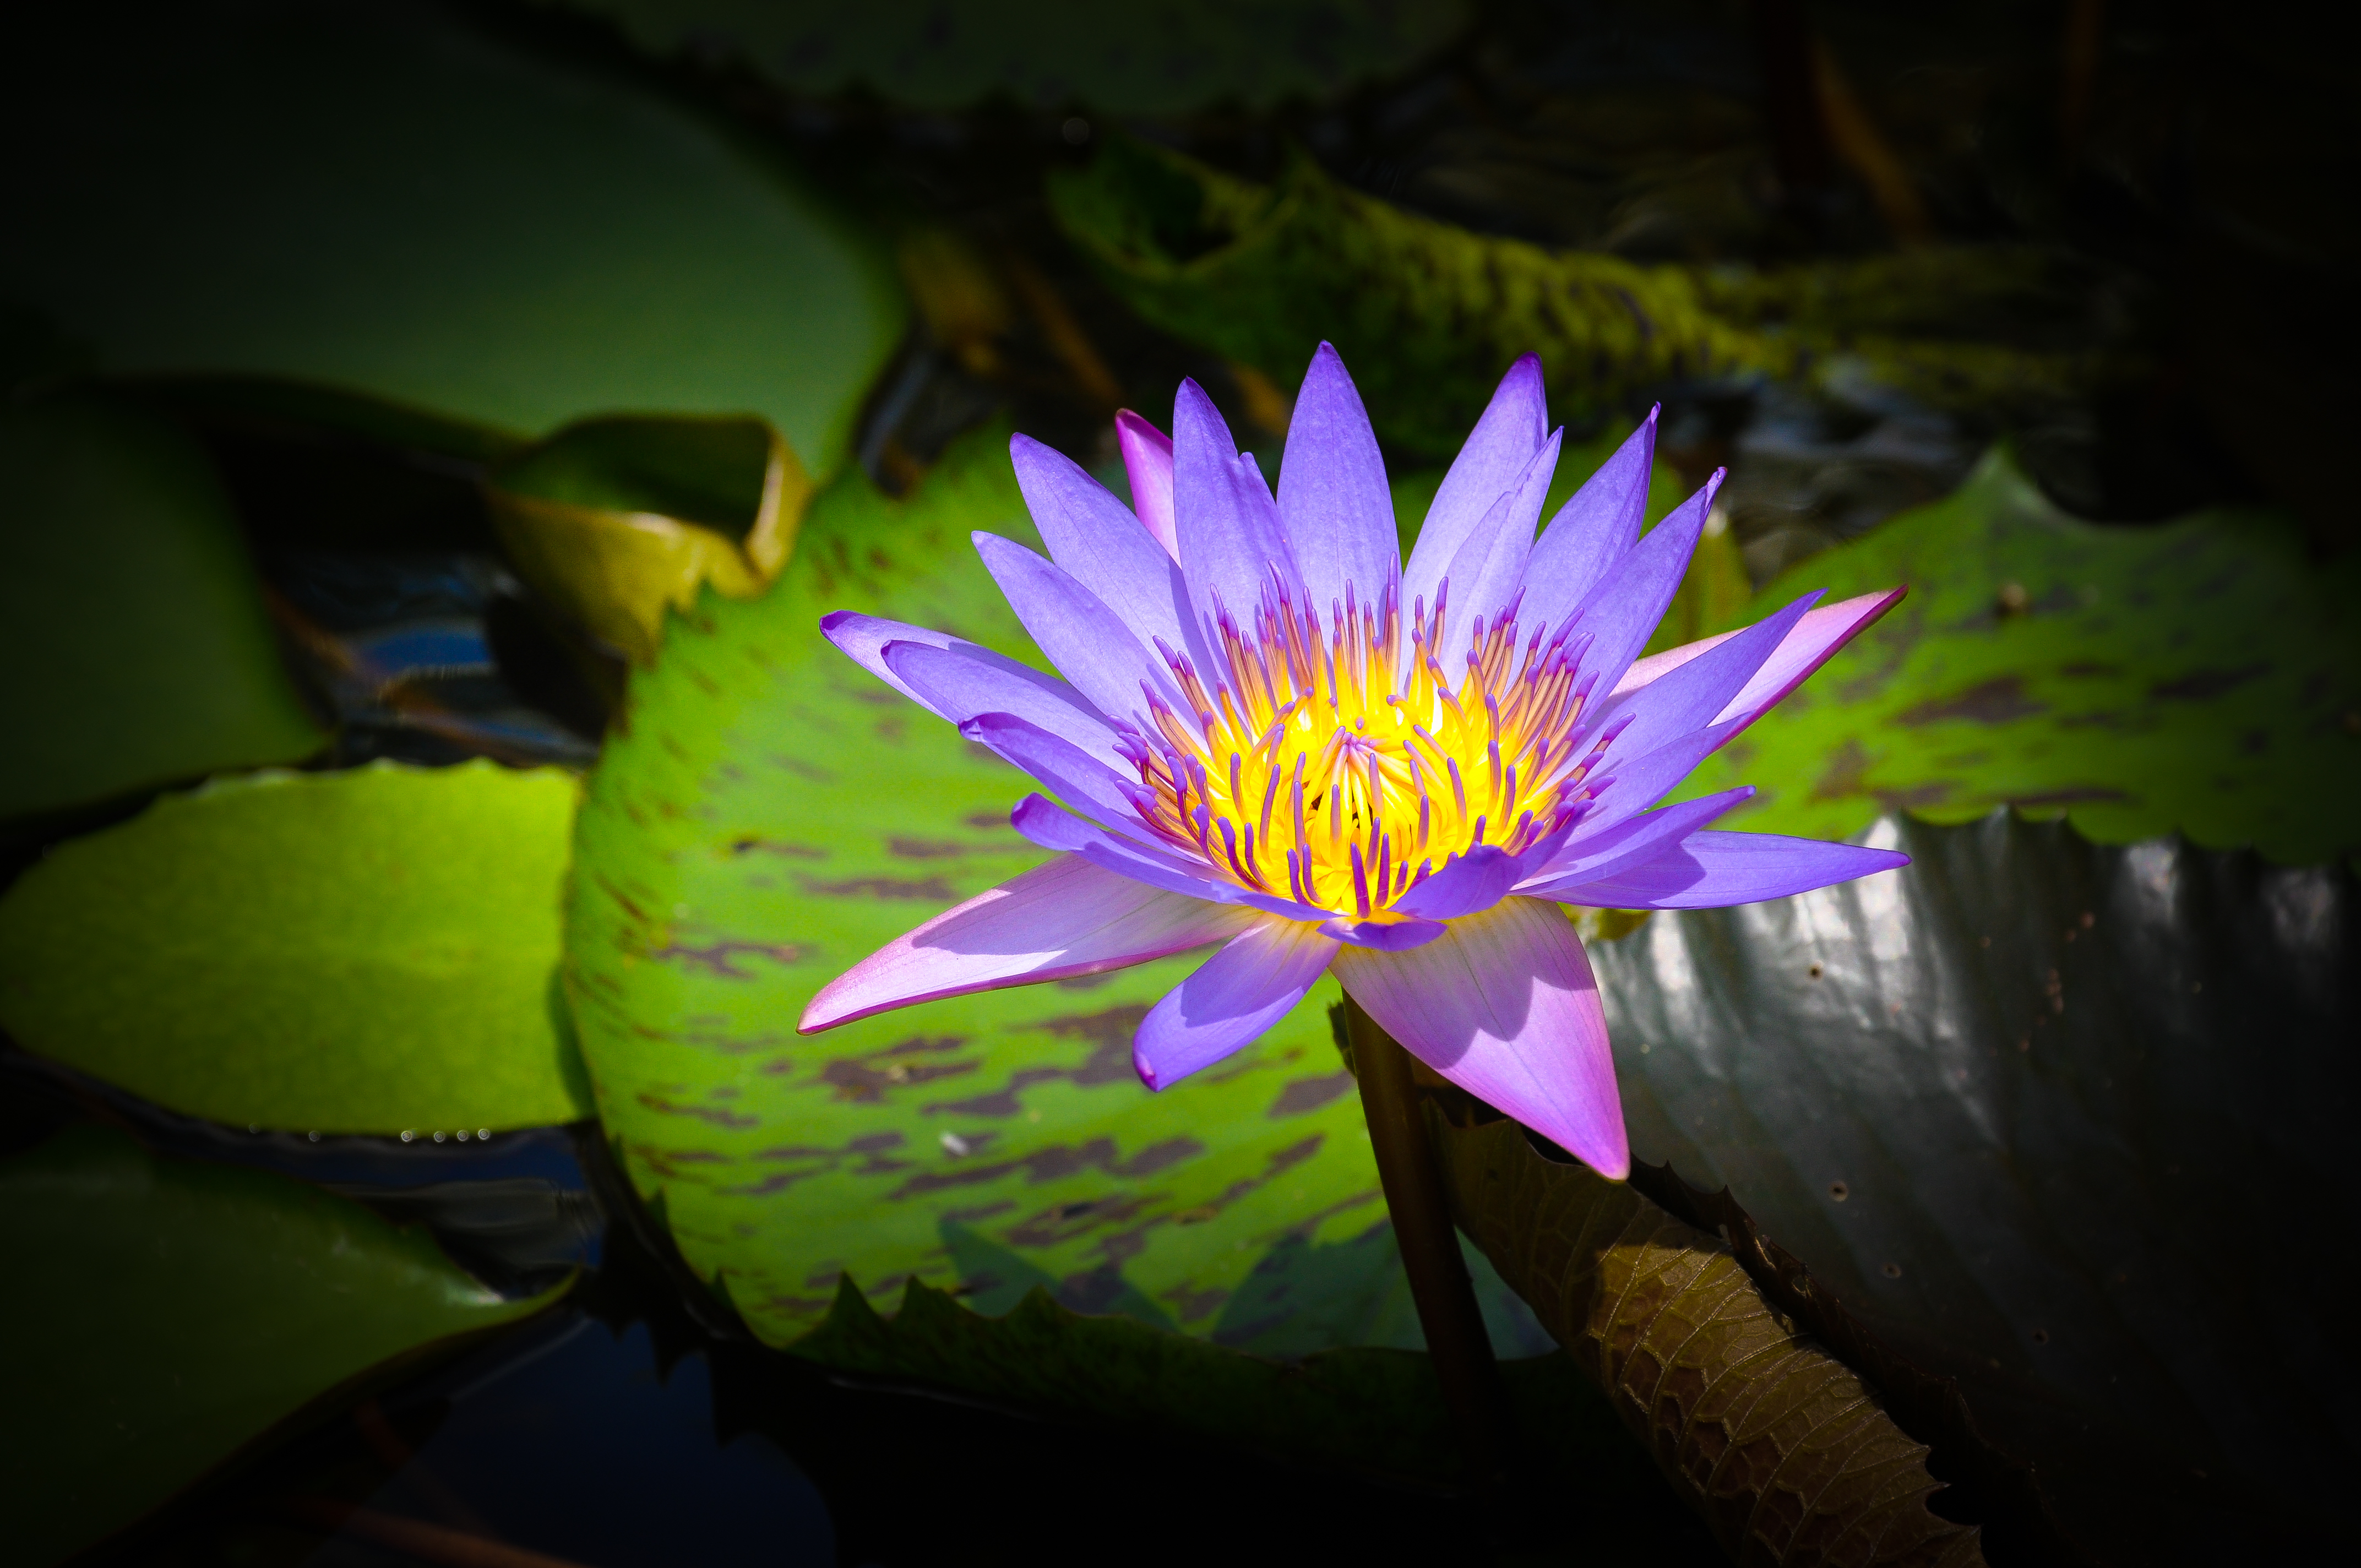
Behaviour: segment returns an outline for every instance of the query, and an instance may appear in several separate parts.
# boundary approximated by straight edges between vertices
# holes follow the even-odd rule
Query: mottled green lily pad
[[[775,160],[675,101],[580,58],[530,50],[456,6],[203,3],[160,8],[106,3],[50,9],[28,20],[0,65],[0,129],[22,155],[0,170],[0,198],[12,216],[0,247],[0,295],[38,310],[103,371],[177,375],[239,372],[324,383],[522,434],[535,434],[589,412],[649,410],[762,416],[823,470],[842,457],[854,409],[903,329],[904,311],[889,264]]]
[[[381,763],[342,774],[259,774],[161,799],[133,821],[60,846],[0,898],[0,1021],[24,1047],[186,1113],[239,1125],[354,1134],[514,1127],[575,1121],[589,1112],[557,984],[560,900],[577,784],[556,770],[512,771],[481,762],[437,771]]]
[[[39,1568],[83,1550],[156,1507],[307,1404],[388,1361],[532,1314],[563,1292],[506,1301],[454,1266],[423,1231],[397,1227],[357,1204],[276,1174],[156,1157],[117,1131],[78,1125],[0,1165],[0,1248],[8,1259],[9,1288],[0,1294],[0,1334],[12,1348],[0,1376],[9,1417],[0,1444],[0,1512],[8,1519],[9,1560]]]
[[[701,56],[734,55],[771,82],[797,93],[827,93],[862,87],[910,108],[952,111],[1000,97],[1046,110],[1081,104],[1126,116],[1180,114],[1228,101],[1263,108],[1290,96],[1328,97],[1364,76],[1405,68],[1453,38],[1475,9],[1464,0],[1415,0],[1376,6],[1330,0],[1151,0],[1126,7],[1118,26],[1089,0],[889,0],[859,7],[720,0],[562,0],[573,8],[611,16],[637,44],[666,57],[694,47]]]
[[[232,507],[203,452],[183,433],[132,407],[79,396],[0,411],[0,489],[5,496],[0,543],[0,732],[7,735],[8,764],[0,770],[0,817],[81,805],[229,767],[300,761],[325,740],[288,679]]]
[[[2350,807],[2361,788],[2361,557],[2324,565],[2311,559],[2293,522],[2268,513],[2218,511],[2145,529],[2085,524],[2051,506],[2003,450],[1993,453],[1956,494],[1788,571],[1732,620],[1741,624],[1812,587],[1840,597],[1905,584],[1911,596],[1683,786],[1686,796],[1752,783],[1762,792],[1728,826],[1835,839],[1853,836],[1889,808],[1943,823],[1977,820],[2000,805],[2066,814],[2097,842],[2122,843],[2179,830],[2205,847],[2253,846],[2280,862],[2319,861],[2361,850],[2361,830]]]
[[[768,1341],[785,1343],[822,1321],[844,1274],[888,1310],[915,1278],[998,1314],[1043,1284],[1065,1305],[1290,1354],[1349,1343],[1418,1342],[1352,1082],[1332,1047],[1319,993],[1256,1047],[1159,1096],[1141,1087],[1129,1059],[1144,1010],[1188,971],[1185,957],[1092,980],[931,1003],[804,1038],[793,1029],[817,988],[895,934],[1042,860],[1006,823],[1029,782],[873,679],[819,637],[820,615],[849,607],[949,630],[1016,652],[1030,648],[968,543],[977,527],[1032,538],[999,432],[962,441],[906,501],[889,501],[851,476],[818,499],[778,587],[753,602],[704,598],[695,616],[673,621],[654,668],[634,674],[623,723],[592,777],[580,820],[567,934],[569,982],[601,1117],[639,1190],[658,1204],[685,1255]],[[1493,1283],[1493,1306],[1508,1349],[1544,1349]]]

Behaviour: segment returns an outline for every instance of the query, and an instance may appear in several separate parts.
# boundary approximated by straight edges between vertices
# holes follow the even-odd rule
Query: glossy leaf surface
[[[0,536],[0,732],[6,735],[10,761],[0,772],[0,817],[88,803],[223,768],[298,761],[324,743],[282,666],[264,600],[229,500],[203,452],[187,436],[134,407],[78,396],[0,410],[0,487],[6,494]]]
[[[308,1403],[388,1360],[531,1314],[557,1294],[505,1301],[453,1266],[422,1230],[398,1228],[360,1205],[283,1177],[236,1168],[159,1158],[114,1130],[77,1125],[0,1164],[0,1241],[9,1259],[9,1288],[0,1295],[0,1332],[7,1339],[5,1458],[0,1464],[0,1508],[8,1519],[10,1561],[40,1565],[60,1561],[136,1519]]]
[[[1140,1086],[1130,1057],[1144,1011],[1190,970],[1190,956],[1092,979],[935,1002],[799,1038],[796,1020],[820,985],[908,927],[1042,860],[1006,823],[1029,782],[862,671],[818,635],[821,614],[851,608],[949,630],[1030,657],[1029,646],[968,543],[972,529],[1031,537],[1000,433],[959,444],[908,501],[889,502],[854,477],[822,494],[780,584],[762,600],[703,599],[695,617],[674,620],[654,669],[634,674],[624,720],[591,781],[579,827],[567,935],[569,983],[602,1118],[640,1190],[658,1204],[684,1254],[766,1340],[787,1343],[822,1321],[845,1272],[884,1307],[914,1277],[998,1314],[1042,1283],[1063,1303],[1277,1353],[1417,1339],[1353,1088],[1328,1039],[1324,986],[1254,1048],[1159,1096]],[[1511,1352],[1520,1334],[1496,1282],[1494,1305]]]
[[[207,4],[170,8],[100,4],[47,12],[0,65],[0,121],[10,145],[42,152],[10,161],[0,185],[12,221],[0,248],[0,295],[41,313],[107,371],[155,374],[247,372],[339,386],[531,436],[588,413],[622,409],[761,415],[822,469],[841,456],[854,408],[900,332],[904,313],[887,265],[775,162],[678,104],[601,67],[522,48],[459,7],[392,4]]]
[[[1998,451],[1951,498],[1891,521],[1868,537],[1804,562],[1766,587],[1725,630],[1817,587],[1836,598],[1904,583],[1911,596],[1683,785],[1681,799],[1750,782],[1761,792],[1724,826],[1823,838],[1850,838],[1890,808],[1951,824],[1976,819],[2001,804],[2066,813],[2080,831],[2103,842],[2122,843],[2179,830],[2203,846],[2251,845],[2280,862],[2319,861],[2361,850],[2361,826],[2346,805],[2361,794],[2361,556],[2323,566],[2312,562],[2294,526],[2268,513],[2210,513],[2152,528],[2083,523],[2060,512]]]
[[[137,819],[58,847],[0,898],[0,1021],[23,1047],[186,1113],[236,1125],[358,1133],[519,1127],[576,1120],[589,1110],[557,989],[560,897],[577,785],[559,771],[512,772],[478,762],[440,771],[377,764],[342,774],[256,774],[159,800]]]
[[[2361,954],[2355,881],[2341,868],[2271,868],[2251,854],[2205,852],[2169,839],[2093,847],[2068,826],[1994,817],[1959,828],[1885,821],[1869,839],[1913,856],[1909,869],[1799,897],[1724,911],[1659,914],[1625,939],[1594,944],[1635,1156],[1709,1188],[1726,1184],[1756,1222],[1887,1343],[1930,1371],[1957,1376],[1986,1436],[2032,1462],[2066,1529],[2103,1563],[2217,1562],[2275,1541],[2277,1556],[2305,1557],[2341,1530],[2333,1514],[2355,1453],[2349,1414],[2360,1394],[2341,1343],[2357,1192],[2345,1148],[2360,1102],[2349,1034]]]

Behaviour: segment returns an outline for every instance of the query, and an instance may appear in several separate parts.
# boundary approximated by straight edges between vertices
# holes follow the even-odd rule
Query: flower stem
[[[1345,1000],[1346,1027],[1379,1176],[1433,1364],[1459,1436],[1469,1479],[1478,1492],[1503,1487],[1510,1454],[1507,1404],[1493,1352],[1464,1261],[1420,1105],[1409,1055],[1348,996]]]

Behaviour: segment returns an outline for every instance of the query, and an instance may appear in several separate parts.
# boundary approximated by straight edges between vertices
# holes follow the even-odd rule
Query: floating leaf
[[[0,1243],[9,1260],[9,1288],[0,1296],[0,1332],[13,1348],[7,1377],[10,1446],[0,1474],[13,1560],[41,1566],[73,1555],[148,1512],[306,1405],[385,1362],[532,1314],[563,1291],[506,1301],[455,1267],[422,1231],[396,1227],[357,1204],[280,1176],[236,1168],[156,1158],[119,1132],[82,1124],[0,1164]]]
[[[1795,288],[1733,289],[1709,269],[1635,263],[1600,253],[1552,253],[1522,241],[1483,236],[1401,210],[1341,185],[1302,154],[1268,187],[1233,178],[1179,154],[1117,138],[1084,170],[1052,174],[1049,203],[1060,225],[1117,293],[1151,323],[1294,386],[1318,340],[1330,338],[1352,367],[1378,433],[1411,451],[1447,459],[1505,367],[1522,352],[1541,354],[1558,416],[1579,427],[1620,412],[1656,386],[1723,375],[1867,374],[1937,406],[1991,410],[2084,390],[2109,368],[2098,353],[2037,353],[1990,340],[1943,341],[1947,301],[1955,322],[1969,288],[2016,289],[2023,268],[1979,256],[1812,269]],[[1913,302],[1871,312],[1812,309],[1879,289]],[[1857,329],[1856,321],[1928,323],[1933,336],[1882,336]]]
[[[1838,597],[1906,583],[1912,596],[1689,781],[1685,797],[1751,782],[1762,791],[1729,826],[1831,839],[1853,836],[1888,808],[1952,824],[1979,818],[2000,804],[2066,813],[2084,835],[2114,844],[2180,830],[2204,846],[2252,845],[2282,862],[2318,861],[2361,849],[2361,832],[2348,806],[2361,792],[2361,556],[2324,568],[2310,559],[2295,525],[2272,514],[2223,511],[2138,530],[2081,523],[2051,506],[2002,450],[1993,453],[1955,495],[1790,570],[1725,626],[1745,622],[1813,587]]]
[[[0,657],[7,671],[0,725],[9,738],[10,762],[0,773],[0,817],[74,806],[225,768],[300,760],[325,741],[287,677],[233,510],[203,451],[184,434],[129,406],[82,396],[0,411],[0,481],[9,493],[7,521],[0,530]]]
[[[1791,899],[1727,910],[1658,914],[1630,938],[1594,945],[1635,1154],[1732,1194],[1853,1315],[1923,1368],[1958,1378],[1987,1438],[2031,1462],[2066,1529],[2102,1563],[2322,1559],[2340,1538],[2356,1378],[2338,1346],[2349,1312],[2342,1260],[2356,1245],[2356,1184],[2344,1151],[2357,1106],[2350,1037],[2361,966],[2361,892],[2345,868],[2270,868],[2247,852],[2203,852],[2170,839],[2094,847],[2070,828],[2001,814],[1959,828],[1887,820],[1870,839],[1914,857],[1907,870]]]
[[[1127,7],[1118,28],[1090,0],[1038,0],[1015,6],[986,0],[889,0],[859,7],[746,5],[741,0],[560,0],[574,8],[612,17],[636,43],[658,55],[736,55],[768,81],[802,94],[864,89],[912,108],[956,111],[1004,97],[1042,110],[1079,104],[1129,116],[1181,114],[1225,102],[1263,109],[1290,96],[1332,96],[1364,76],[1400,69],[1449,41],[1471,18],[1467,0],[1409,0],[1378,7],[1324,0],[1156,0]]]
[[[786,170],[671,98],[581,60],[533,54],[454,6],[206,3],[159,9],[103,4],[46,11],[14,40],[0,118],[10,144],[46,151],[11,161],[0,187],[12,223],[0,257],[0,295],[44,312],[60,333],[88,344],[99,370],[143,375],[239,372],[324,383],[528,435],[588,413],[628,409],[759,415],[825,469],[845,452],[854,409],[902,331],[904,313],[886,258],[823,208]]]
[[[643,664],[653,660],[667,609],[688,610],[706,584],[726,598],[751,598],[769,586],[784,565],[814,487],[794,450],[759,421],[619,416],[578,422],[492,469],[490,512],[502,545],[522,574],[583,628]]]
[[[512,772],[480,762],[438,771],[381,764],[334,774],[265,773],[159,800],[134,821],[60,846],[0,898],[0,1021],[25,1047],[186,1113],[229,1124],[339,1133],[522,1126],[572,1121],[588,1113],[557,986],[560,901],[577,784],[556,770]]]
[[[1410,1333],[1402,1281],[1351,1081],[1335,1059],[1318,999],[1228,1063],[1160,1096],[1139,1085],[1129,1053],[1143,1011],[1188,971],[1188,958],[1082,981],[940,1001],[800,1038],[794,1025],[818,987],[907,927],[1041,860],[1006,824],[1026,781],[875,681],[819,637],[820,615],[849,607],[947,629],[1002,649],[1030,648],[968,543],[978,527],[1033,537],[997,432],[958,444],[906,502],[888,501],[855,476],[821,495],[778,587],[757,601],[703,598],[695,616],[673,621],[654,668],[633,673],[625,718],[592,778],[580,821],[567,935],[569,984],[602,1119],[640,1191],[658,1203],[683,1253],[767,1341],[785,1343],[822,1321],[844,1273],[885,1303],[916,1277],[997,1313],[1045,1282],[1062,1303],[1290,1354]],[[1511,1350],[1511,1309],[1495,1281],[1493,1306]]]

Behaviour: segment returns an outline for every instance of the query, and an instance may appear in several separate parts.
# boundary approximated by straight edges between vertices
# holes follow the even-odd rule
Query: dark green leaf
[[[324,743],[282,668],[261,593],[227,499],[202,450],[180,432],[134,410],[92,398],[71,398],[0,411],[0,484],[7,493],[5,523],[0,526],[0,732],[8,736],[9,763],[0,771],[0,817],[83,804],[225,768],[300,760]]]
[[[2342,1350],[2359,1191],[2345,1156],[2357,1106],[2351,1036],[2361,948],[2355,880],[2344,868],[2271,869],[2248,853],[2206,853],[2169,839],[2096,848],[2069,828],[1997,814],[1971,826],[1883,823],[1870,838],[1912,855],[1908,870],[1788,900],[1721,911],[1657,915],[1628,938],[1594,944],[1635,1154],[1710,1187],[1726,1183],[1756,1222],[1881,1338],[1927,1369],[1958,1377],[1986,1435],[2030,1460],[2068,1530],[2103,1562],[2123,1563],[2322,1556],[2355,1455],[2348,1416],[2361,1392]]]
[[[256,373],[364,392],[524,435],[588,413],[624,409],[762,415],[822,470],[841,457],[855,406],[902,329],[903,309],[888,264],[774,162],[664,96],[586,63],[534,55],[441,5],[205,3],[162,8],[104,3],[49,10],[16,38],[0,71],[0,135],[29,155],[10,159],[0,190],[11,220],[0,257],[0,295],[38,309],[111,373]]]
[[[1855,835],[1888,808],[1952,824],[1978,819],[2000,804],[2067,814],[2081,832],[2114,844],[2178,830],[2208,847],[2251,845],[2281,862],[2319,861],[2361,850],[2361,555],[2324,567],[2312,561],[2293,523],[2270,514],[2219,512],[2137,530],[2081,523],[2050,505],[2002,451],[1993,453],[1957,494],[1792,569],[1725,625],[1749,620],[1813,587],[1834,598],[1906,584],[1911,597],[1691,778],[1684,795],[1753,783],[1762,792],[1725,826],[1833,839]]]
[[[352,1201],[266,1172],[158,1158],[114,1130],[79,1125],[0,1165],[0,1247],[8,1258],[8,1288],[0,1294],[0,1335],[7,1343],[5,1453],[0,1456],[0,1511],[8,1519],[9,1559],[38,1568],[71,1555],[140,1517],[310,1402],[388,1360],[532,1314],[557,1295],[506,1301],[455,1267],[423,1231],[396,1227]]]
[[[59,847],[0,898],[0,1020],[24,1047],[192,1116],[302,1131],[383,1133],[544,1124],[578,1119],[590,1110],[557,993],[560,902],[577,784],[556,771],[513,772],[477,762],[434,771],[379,764],[342,774],[259,774],[161,799],[135,820]]]

